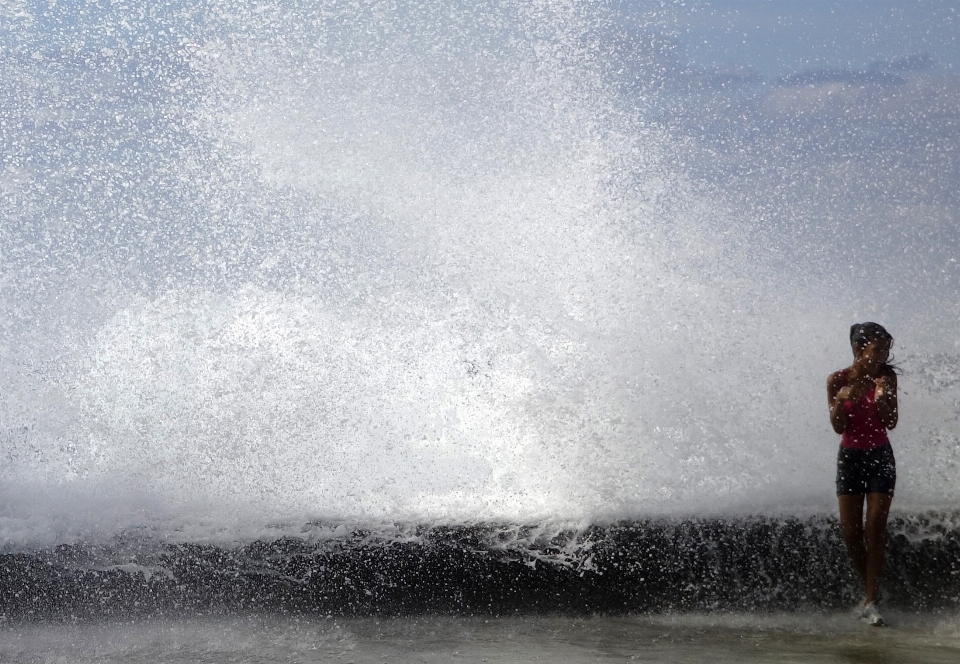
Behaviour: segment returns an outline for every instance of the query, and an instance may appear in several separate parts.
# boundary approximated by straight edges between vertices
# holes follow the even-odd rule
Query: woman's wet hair
[[[862,348],[875,341],[885,341],[892,345],[893,341],[892,335],[880,324],[873,322],[866,322],[852,325],[850,329],[850,342],[853,349]],[[891,355],[888,362],[883,363],[883,367],[897,373],[898,369],[892,362],[893,357]]]
[[[893,338],[882,325],[872,322],[853,324],[850,329],[850,342],[852,347],[863,347],[871,342],[880,340],[892,343]]]

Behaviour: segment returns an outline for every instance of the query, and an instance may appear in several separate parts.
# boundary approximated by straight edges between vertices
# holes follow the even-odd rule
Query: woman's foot
[[[879,627],[885,625],[885,623],[879,612],[875,603],[869,603],[864,606],[860,617],[871,625]]]

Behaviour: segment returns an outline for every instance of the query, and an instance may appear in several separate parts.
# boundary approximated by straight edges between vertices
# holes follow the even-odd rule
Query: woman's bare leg
[[[893,496],[885,493],[870,493],[866,495],[867,513],[864,534],[866,549],[866,557],[864,575],[866,594],[865,600],[867,604],[875,602],[879,593],[881,578],[885,562],[886,529],[888,516]]]
[[[841,527],[848,554],[857,572],[866,585],[867,581],[867,550],[864,538],[863,511],[864,494],[838,496]]]

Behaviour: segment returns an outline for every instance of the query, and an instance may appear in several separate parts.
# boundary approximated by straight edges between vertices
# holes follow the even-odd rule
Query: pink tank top
[[[841,434],[841,446],[849,449],[866,450],[878,448],[890,444],[886,429],[879,417],[874,391],[870,390],[855,403],[851,401],[844,401],[843,406],[849,417],[850,423],[846,430]],[[847,381],[846,369],[842,373],[845,385]]]

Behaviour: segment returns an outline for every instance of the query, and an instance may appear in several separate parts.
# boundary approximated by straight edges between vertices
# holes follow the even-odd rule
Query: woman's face
[[[872,374],[877,370],[888,360],[891,347],[891,342],[884,340],[874,340],[863,346],[854,348],[855,362]]]

